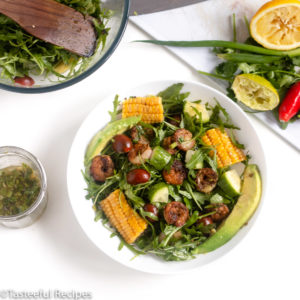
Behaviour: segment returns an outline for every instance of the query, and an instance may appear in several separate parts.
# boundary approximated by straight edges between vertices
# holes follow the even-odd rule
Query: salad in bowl
[[[204,101],[199,98],[191,99],[189,91],[183,91],[183,83],[174,83],[157,93],[131,96],[122,101],[116,96],[114,102],[114,109],[110,113],[110,121],[95,134],[87,139],[88,144],[84,151],[82,174],[85,181],[85,198],[92,201],[92,207],[95,213],[95,221],[101,221],[106,230],[111,231],[111,237],[118,236],[119,240],[118,251],[125,246],[137,256],[155,256],[162,261],[188,261],[198,257],[203,253],[214,252],[231,240],[250,219],[259,205],[262,192],[260,165],[252,163],[250,150],[235,136],[240,130],[240,125],[233,122],[226,108],[215,99]],[[249,137],[255,138],[253,133],[249,132]],[[72,160],[71,152],[70,165]]]

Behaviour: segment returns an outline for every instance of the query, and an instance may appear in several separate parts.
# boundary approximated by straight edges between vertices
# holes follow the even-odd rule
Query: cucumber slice
[[[213,204],[218,204],[223,203],[223,197],[217,193],[213,195],[210,199],[210,203]]]
[[[207,110],[205,106],[203,104],[186,101],[183,109],[184,113],[190,115],[188,116],[192,117],[197,116],[195,117],[199,119],[199,117],[196,111],[195,110],[202,114],[202,122],[204,123],[208,122],[210,118],[210,114]]]
[[[227,194],[232,197],[234,197],[240,195],[241,187],[241,179],[236,170],[229,170],[222,175],[218,183],[219,187]]]
[[[149,163],[153,166],[158,170],[162,170],[169,162],[171,158],[171,154],[166,151],[166,150],[159,146],[156,146],[153,150]]]
[[[161,183],[156,184],[150,188],[149,193],[149,199],[151,203],[166,203],[168,202],[169,194],[168,187],[166,183],[161,182]]]
[[[204,164],[203,161],[203,157],[196,152],[198,151],[193,150],[189,150],[186,152],[185,161],[185,162],[188,168],[190,164],[192,169],[199,169],[203,168]]]

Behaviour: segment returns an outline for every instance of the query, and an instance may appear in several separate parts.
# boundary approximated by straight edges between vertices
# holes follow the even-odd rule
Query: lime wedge
[[[274,109],[279,103],[280,99],[278,94],[276,90],[270,82],[264,78],[260,76],[253,74],[241,74],[236,76],[232,85],[232,88],[235,94],[237,99],[244,104],[252,109],[262,111],[266,111]]]
[[[222,175],[218,183],[219,187],[226,193],[230,196],[234,197],[240,195],[241,185],[241,179],[236,170],[229,170]]]

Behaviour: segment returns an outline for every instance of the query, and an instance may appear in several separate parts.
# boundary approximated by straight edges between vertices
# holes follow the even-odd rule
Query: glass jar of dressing
[[[10,146],[3,147],[0,147],[0,224],[8,227],[17,228],[28,226],[35,222],[45,210],[47,202],[47,184],[46,175],[43,167],[38,159],[30,153],[21,148]]]

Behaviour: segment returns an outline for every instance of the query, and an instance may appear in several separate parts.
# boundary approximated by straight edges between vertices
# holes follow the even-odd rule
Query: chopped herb
[[[25,164],[20,165],[22,166],[11,166],[0,170],[0,216],[7,216],[16,215],[25,211],[34,203],[38,196],[40,191],[40,181],[35,173],[32,168]]]

